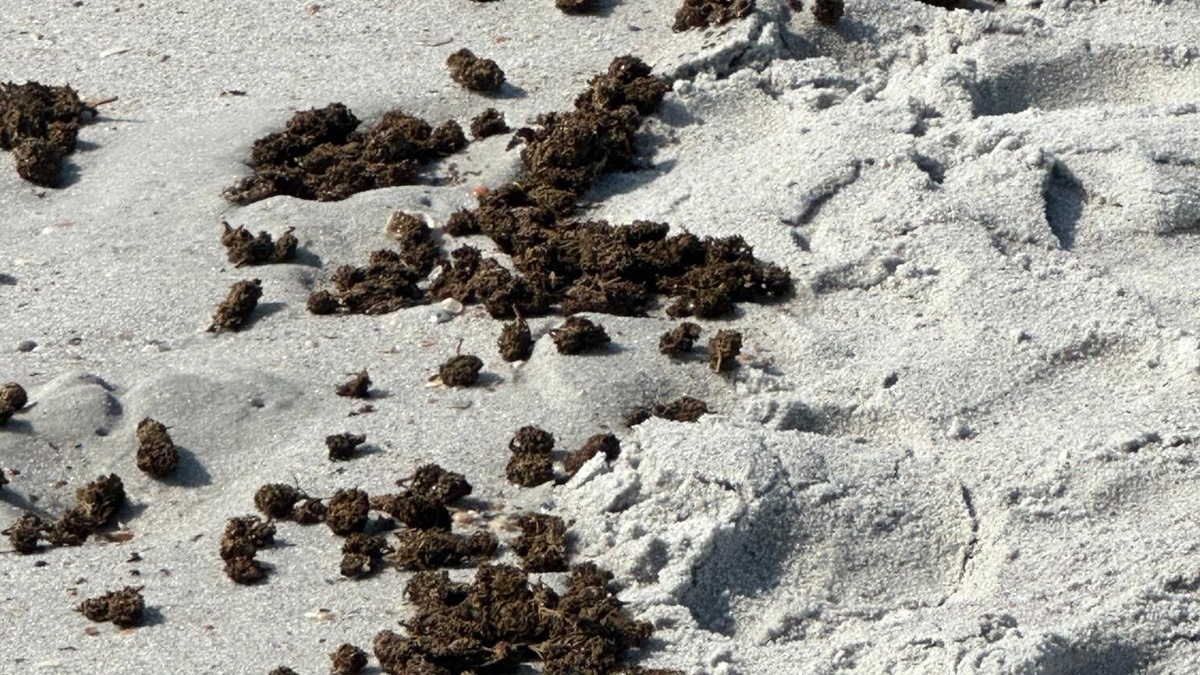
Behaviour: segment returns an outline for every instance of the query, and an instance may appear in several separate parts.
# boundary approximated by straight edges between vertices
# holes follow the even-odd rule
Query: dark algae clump
[[[696,28],[705,28],[722,24],[748,16],[754,8],[754,0],[684,0],[683,4],[677,12],[673,26],[673,30],[678,32]]]
[[[566,524],[560,517],[544,514],[525,514],[518,519],[517,524],[523,533],[512,542],[513,551],[522,558],[522,567],[525,571],[535,573],[567,571]]]
[[[365,369],[355,374],[347,381],[337,386],[335,392],[338,396],[363,399],[368,398],[371,381],[368,373]]]
[[[139,442],[136,458],[137,467],[144,472],[157,477],[164,477],[173,474],[178,466],[180,457],[177,449],[167,431],[167,427],[161,423],[150,418],[145,418],[139,424],[135,433]]]
[[[827,26],[833,26],[841,19],[844,14],[844,0],[814,0],[812,7],[812,12],[815,19],[818,23]]]
[[[221,539],[219,550],[221,557],[225,562],[225,573],[234,582],[240,584],[253,584],[265,578],[267,568],[255,559],[258,550],[273,544],[276,528],[272,523],[263,521],[256,516],[244,516],[229,519]]]
[[[576,354],[598,348],[611,341],[603,327],[583,317],[572,316],[560,327],[551,331],[550,335],[560,354]]]
[[[330,500],[324,521],[329,528],[336,534],[342,536],[347,536],[353,533],[362,531],[367,522],[370,508],[369,497],[366,492],[355,488],[337,490]]]
[[[620,454],[620,441],[613,433],[595,434],[589,438],[581,448],[567,455],[564,459],[564,472],[568,478],[574,476],[584,464],[598,454],[603,454],[608,462],[615,460]]]
[[[567,14],[580,14],[592,11],[595,7],[595,0],[555,0],[555,4],[556,8]]]
[[[86,600],[77,607],[77,611],[81,612],[85,617],[94,622],[111,622],[120,627],[131,627],[139,625],[142,621],[145,604],[139,588],[127,586],[122,590],[110,592],[102,596]]]
[[[356,453],[356,449],[365,442],[367,436],[358,434],[342,433],[328,436],[325,439],[329,459],[333,461],[344,461],[352,459]]]
[[[704,401],[688,396],[683,396],[667,404],[656,403],[647,408],[643,407],[635,408],[626,415],[625,422],[627,427],[632,427],[652,417],[658,417],[672,421],[685,422],[695,422],[703,415],[709,412],[707,405]]]
[[[708,342],[709,360],[709,366],[715,372],[729,371],[737,366],[736,357],[740,354],[743,340],[740,332],[728,330],[721,330]]]
[[[269,518],[276,519],[292,517],[295,506],[304,496],[301,490],[291,485],[278,483],[262,485],[254,494],[254,503],[256,508]]]
[[[401,244],[400,260],[421,277],[427,276],[433,269],[440,256],[440,249],[433,237],[432,232],[422,217],[398,211],[391,216],[386,227],[387,234],[397,240]]]
[[[444,567],[452,567],[492,557],[498,548],[498,541],[495,535],[489,532],[476,532],[470,535],[463,535],[436,528],[424,529],[406,529],[397,535],[398,540],[393,547],[394,551],[385,558],[400,570],[410,571],[431,570]]]
[[[494,108],[488,108],[470,121],[470,129],[472,137],[477,140],[481,140],[496,135],[509,132],[511,130],[507,124],[503,114]]]
[[[505,324],[497,343],[501,357],[508,362],[528,360],[532,353],[533,344],[532,335],[527,322],[522,318],[517,318],[515,321]]]
[[[233,229],[227,222],[221,222],[224,229],[221,238],[221,243],[227,250],[227,259],[237,267],[288,262],[294,258],[298,245],[298,240],[292,233],[295,228],[288,228],[276,242],[268,232],[260,231],[256,237],[241,226]]]
[[[43,187],[59,187],[62,159],[75,151],[78,132],[88,109],[70,86],[54,87],[31,81],[21,85],[9,82],[0,84],[0,149],[13,151],[18,175],[23,179]]]
[[[660,337],[659,346],[660,353],[670,356],[677,356],[690,352],[701,333],[700,325],[690,322],[682,322],[673,330],[665,333]]]
[[[244,205],[277,195],[286,195],[309,200],[336,201],[367,190],[415,183],[421,167],[429,161],[452,154],[466,145],[466,139],[457,123],[450,121],[435,129],[427,122],[398,110],[389,111],[372,127],[359,132],[360,121],[344,104],[334,103],[324,107],[295,113],[283,130],[260,138],[253,144],[250,163],[255,174],[223,192],[226,199]]]
[[[463,355],[459,354],[440,365],[438,374],[433,378],[448,386],[459,387],[467,387],[475,384],[483,365],[482,359],[472,355]]]
[[[330,675],[356,675],[366,668],[368,661],[368,657],[365,651],[360,648],[348,643],[344,643],[335,651],[329,655],[332,662]]]
[[[255,308],[262,295],[261,279],[239,281],[232,286],[226,299],[220,304],[211,324],[207,330],[211,332],[219,333],[227,331],[237,331],[242,328]]]
[[[0,427],[4,427],[14,414],[22,410],[28,402],[28,398],[26,390],[19,384],[14,382],[9,382],[0,387]]]
[[[453,53],[447,60],[447,64],[452,80],[471,91],[492,93],[499,92],[505,81],[505,75],[494,60],[478,58],[470,49],[463,48]]]
[[[555,441],[551,434],[535,426],[525,426],[518,430],[508,445],[512,455],[506,467],[506,475],[509,481],[523,487],[535,487],[553,480],[553,470],[552,453]]]

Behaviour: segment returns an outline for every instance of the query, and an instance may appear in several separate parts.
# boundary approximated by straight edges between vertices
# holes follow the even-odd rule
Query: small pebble
[[[18,343],[16,347],[16,351],[24,353],[25,352],[29,352],[33,350],[37,347],[37,343],[31,340],[23,340]]]

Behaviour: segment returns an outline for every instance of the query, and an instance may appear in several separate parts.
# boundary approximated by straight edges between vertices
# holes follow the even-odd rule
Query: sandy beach
[[[497,563],[522,564],[513,544],[522,514],[554,514],[567,522],[569,560],[612,570],[611,592],[654,633],[621,666],[717,674],[1168,674],[1200,672],[1200,107],[1200,5],[1190,0],[976,0],[951,11],[912,0],[850,0],[833,26],[785,0],[756,0],[743,16],[709,27],[673,31],[679,1],[599,0],[585,13],[563,13],[549,0],[130,1],[6,0],[0,10],[0,82],[68,85],[96,106],[54,188],[21,179],[13,153],[0,153],[0,383],[20,383],[29,401],[0,428],[0,530],[30,511],[50,521],[67,512],[89,480],[119,474],[125,502],[82,546],[47,545],[25,556],[0,538],[0,673],[21,673],[325,673],[339,644],[371,648],[381,630],[402,632],[414,609],[404,589],[413,572],[387,569],[356,579],[339,573],[343,540],[327,527],[278,520],[274,543],[257,551],[267,578],[246,586],[227,578],[219,544],[228,519],[255,513],[259,486],[281,482],[322,500],[351,487],[379,496],[429,462],[466,476],[474,491],[451,508],[455,531],[495,534]],[[561,297],[527,319],[533,343],[529,358],[506,362],[496,345],[506,322],[482,303],[431,298],[448,266],[412,285],[423,299],[391,312],[357,313],[344,293],[330,316],[309,311],[312,293],[339,288],[341,266],[364,266],[380,248],[409,254],[387,227],[397,211],[427,222],[441,257],[468,243],[510,271],[563,253],[541,248],[518,261],[489,230],[457,237],[444,231],[452,216],[529,182],[541,130],[609,113],[594,80],[625,54],[643,61],[666,94],[644,115],[624,105],[628,157],[601,159],[554,223],[652,221],[707,242],[739,234],[762,270],[786,269],[791,281],[784,295],[752,290],[716,316],[680,316],[674,304],[689,282],[650,280],[638,312],[583,311],[611,340],[580,355],[557,349]],[[355,114],[365,134],[395,109],[439,127],[452,119],[468,131],[465,147],[423,154],[410,184],[364,190],[335,201],[278,195],[236,204],[226,191],[256,174],[251,147],[301,112],[339,102]],[[514,433],[531,424],[554,435],[555,480],[524,488],[506,478]],[[235,266],[222,243],[223,225],[298,239],[295,256],[276,264]],[[147,609],[135,628],[92,622],[75,610],[84,599],[139,586]],[[167,478],[137,469],[138,424],[148,417],[165,424],[181,458]],[[464,47],[504,69],[503,87],[473,92],[451,78],[446,59]],[[239,330],[208,331],[232,284],[258,278],[263,294]],[[709,413],[690,423],[657,416],[628,427],[629,411],[686,397],[704,400]],[[620,457],[595,456],[569,477],[561,460],[597,434],[619,438]],[[454,355],[477,355],[483,368],[472,387],[430,381]],[[674,358],[660,352],[660,337],[685,320],[701,327],[694,349]],[[714,373],[709,342],[721,330],[741,333],[741,351]],[[510,131],[476,141],[467,128],[488,107],[502,112]],[[325,438],[342,432],[366,437],[350,461],[330,461]],[[365,368],[372,382],[366,400],[338,396],[334,388]],[[529,574],[563,594],[567,573]],[[475,564],[451,568],[452,581],[471,582]],[[508,672],[543,672],[535,658]],[[374,653],[364,673],[385,673]]]

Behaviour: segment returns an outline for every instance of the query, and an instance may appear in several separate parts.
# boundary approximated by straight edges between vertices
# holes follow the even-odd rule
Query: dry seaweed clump
[[[269,518],[276,519],[292,517],[297,502],[304,498],[304,494],[300,489],[288,484],[275,483],[262,485],[254,494],[254,503],[256,508]]]
[[[110,592],[102,596],[86,600],[75,609],[82,613],[85,617],[94,622],[111,622],[120,627],[126,628],[136,626],[141,623],[145,606],[144,599],[140,592],[141,588],[126,586],[123,590]]]
[[[26,391],[19,383],[11,382],[0,386],[0,427],[6,425],[12,415],[22,410],[28,402],[28,396]]]
[[[255,515],[229,518],[221,539],[219,550],[221,558],[225,561],[225,573],[233,582],[241,584],[252,584],[264,578],[266,573],[266,567],[254,559],[259,549],[266,547],[273,543],[276,529],[272,523],[263,521]]]
[[[644,646],[653,630],[650,623],[633,620],[605,586],[612,576],[591,565],[575,565],[569,577],[567,593],[561,596],[543,584],[529,584],[527,573],[509,564],[480,565],[471,584],[453,583],[445,572],[422,572],[412,576],[405,593],[416,607],[414,615],[407,623],[408,637],[389,630],[381,631],[374,640],[374,652],[384,672],[396,675],[510,671],[522,662],[543,661],[543,673],[565,674],[617,673],[627,651]]]
[[[443,232],[448,235],[457,237],[478,234],[480,233],[480,227],[474,212],[464,209],[459,209],[451,214],[443,228]]]
[[[351,313],[371,315],[385,314],[405,308],[428,304],[429,300],[416,284],[425,276],[405,262],[401,254],[391,250],[381,249],[371,253],[366,267],[345,265],[338,268],[331,279],[335,291],[320,290],[313,293],[308,300],[309,310],[316,314],[331,314],[341,310]]]
[[[246,205],[278,194],[320,201],[336,201],[370,189],[413,184],[422,165],[431,160],[458,152],[466,145],[466,138],[458,124],[452,120],[435,129],[426,121],[397,110],[387,112],[375,126],[359,132],[360,120],[342,103],[334,103],[322,108],[297,112],[287,123],[285,130],[262,137],[253,144],[250,160],[255,174],[225,191],[225,199]]]
[[[510,131],[503,114],[494,108],[489,108],[472,119],[469,127],[473,138],[479,140]]]
[[[331,664],[331,675],[355,675],[366,668],[368,661],[368,657],[365,651],[354,645],[345,642],[336,651],[330,654]]]
[[[355,374],[347,381],[337,386],[335,392],[338,396],[363,399],[368,398],[371,381],[367,370],[364,369]]]
[[[477,356],[460,354],[453,357],[439,366],[438,374],[430,379],[433,381],[439,381],[444,385],[456,387],[465,387],[474,385],[478,379],[479,373],[483,366],[483,361]]]
[[[259,279],[239,281],[232,286],[226,299],[220,304],[211,324],[207,330],[211,332],[220,333],[226,331],[237,331],[243,328],[262,295],[262,285]]]
[[[841,19],[844,14],[844,0],[814,0],[812,7],[812,12],[816,21],[823,25],[830,26],[834,25]]]
[[[383,556],[393,550],[382,536],[365,534],[360,532],[356,532],[349,535],[344,542],[342,550],[343,556],[340,568],[340,575],[351,578],[362,577],[375,572],[381,569]]]
[[[690,322],[682,322],[673,330],[665,333],[660,337],[659,346],[660,353],[670,356],[676,356],[690,352],[701,333],[700,325]]]
[[[555,0],[555,4],[556,8],[568,14],[578,14],[585,13],[594,9],[595,5],[594,0]]]
[[[70,86],[53,87],[30,81],[20,85],[9,82],[0,84],[0,149],[12,151],[16,161],[16,171],[22,179],[44,187],[57,187],[60,183],[62,158],[74,152],[79,129],[87,108]]]
[[[284,666],[280,666],[271,670],[267,675],[299,675],[296,671],[288,667]]]
[[[451,78],[466,89],[479,92],[499,92],[505,81],[505,75],[496,62],[490,59],[481,59],[468,49],[464,48],[453,53],[447,60],[447,66],[450,71]]]
[[[428,529],[407,529],[397,534],[398,540],[393,552],[386,556],[386,560],[400,570],[411,571],[431,570],[444,567],[453,567],[469,562],[477,562],[494,556],[499,544],[497,537],[493,533],[482,531],[463,536],[443,529],[432,528]]]
[[[608,462],[614,461],[620,454],[620,441],[613,433],[595,434],[588,439],[580,449],[567,455],[564,460],[564,472],[568,478],[573,477],[583,465],[598,454],[603,454]]]
[[[276,242],[268,232],[260,231],[256,237],[242,226],[233,229],[227,222],[221,221],[224,229],[221,238],[221,243],[227,250],[227,259],[237,267],[248,265],[259,265],[271,263],[284,263],[294,259],[299,240],[292,234],[295,228],[288,228]]]
[[[544,514],[525,514],[518,519],[517,524],[523,533],[512,542],[512,548],[522,560],[522,567],[525,571],[535,573],[560,572],[567,571],[566,524],[560,517]]]
[[[572,316],[560,327],[551,331],[550,335],[560,354],[576,354],[586,351],[595,349],[611,341],[602,325],[598,325],[585,318]]]
[[[445,504],[434,497],[411,490],[400,494],[388,494],[372,496],[370,500],[371,509],[384,512],[401,522],[407,527],[414,529],[435,529],[450,530],[452,525],[451,515]]]
[[[357,448],[365,442],[367,436],[359,434],[342,433],[328,436],[325,439],[329,459],[333,461],[346,461],[351,459],[355,456]]]
[[[552,452],[554,447],[554,438],[550,433],[534,426],[525,426],[518,430],[508,445],[512,455],[506,467],[506,475],[509,481],[519,486],[531,488],[553,480]]]
[[[695,28],[705,28],[722,24],[748,16],[754,8],[754,0],[684,0],[683,4],[677,12],[673,26],[673,30],[677,32]]]
[[[651,417],[656,417],[672,421],[685,422],[694,422],[709,411],[707,405],[704,401],[688,396],[683,396],[667,404],[656,403],[648,408],[642,407],[635,408],[626,415],[625,422],[626,426],[632,427],[645,421]]]
[[[157,477],[164,477],[173,474],[179,466],[180,455],[178,450],[167,432],[167,427],[159,422],[150,418],[145,418],[138,425],[136,433],[139,444],[136,456],[137,467],[144,472]]]
[[[736,357],[740,354],[743,340],[740,332],[728,330],[720,330],[708,343],[710,368],[715,372],[727,371],[737,366]]]
[[[522,318],[518,317],[515,321],[505,324],[497,343],[501,357],[508,362],[523,361],[531,357],[533,345],[532,334],[527,322]]]
[[[126,498],[121,479],[115,474],[100,477],[76,491],[76,503],[62,515],[58,521],[50,521],[28,512],[24,514],[9,528],[4,531],[15,551],[24,555],[39,551],[39,541],[44,540],[53,546],[77,546],[83,544],[86,539],[109,523]]]
[[[422,277],[427,276],[434,268],[440,256],[440,249],[433,237],[432,232],[422,217],[398,211],[392,214],[386,227],[387,234],[397,240],[401,246],[400,258],[402,262]]]
[[[342,536],[347,536],[353,533],[362,531],[367,522],[370,508],[370,501],[367,493],[357,488],[337,490],[331,498],[324,520],[327,526],[336,534]]]

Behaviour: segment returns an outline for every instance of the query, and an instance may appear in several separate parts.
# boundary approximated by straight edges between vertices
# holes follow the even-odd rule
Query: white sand
[[[327,1],[313,14],[301,2],[5,0],[0,11],[0,80],[69,83],[86,96],[120,96],[82,136],[68,188],[48,191],[22,182],[0,156],[0,271],[16,281],[0,287],[0,381],[21,381],[37,404],[0,432],[0,465],[19,472],[0,493],[0,523],[31,505],[55,514],[97,473],[119,472],[133,504],[120,515],[133,540],[0,558],[0,672],[260,674],[281,663],[308,674],[328,671],[327,653],[346,640],[363,646],[405,616],[402,574],[349,582],[336,573],[340,542],[322,527],[281,526],[282,546],[259,554],[276,567],[265,585],[241,588],[225,579],[216,546],[225,518],[249,512],[260,483],[295,480],[318,496],[350,484],[375,492],[430,459],[467,474],[483,500],[573,516],[578,559],[594,558],[616,569],[624,600],[660,629],[640,662],[695,673],[1200,673],[1198,424],[1200,254],[1200,4],[1182,0],[1014,0],[995,12],[948,12],[907,0],[851,0],[838,30],[823,29],[779,0],[760,0],[753,17],[711,32],[671,33],[674,1],[610,0],[599,17],[565,17],[546,0]],[[701,235],[742,234],[760,257],[790,268],[797,296],[783,305],[743,305],[732,320],[704,324],[744,331],[748,357],[732,379],[656,353],[667,318],[602,318],[618,348],[603,356],[560,357],[545,336],[520,370],[501,362],[493,345],[501,327],[477,307],[448,323],[429,323],[427,307],[379,317],[309,315],[303,300],[337,268],[387,244],[382,227],[395,208],[425,213],[437,226],[480,185],[500,185],[520,168],[504,137],[474,144],[454,161],[467,184],[384,189],[325,204],[279,197],[238,209],[219,193],[245,174],[249,144],[300,109],[341,100],[368,122],[395,106],[438,122],[498,106],[515,126],[536,113],[566,108],[592,74],[627,52],[681,79],[643,135],[652,169],[601,180],[589,218],[662,220]],[[570,485],[521,491],[503,480],[507,438],[522,424],[543,425],[565,450],[618,423],[627,407],[686,393],[705,398],[717,413],[692,426],[655,420],[623,434],[625,455],[610,467],[595,459]],[[221,217],[256,231],[295,227],[304,251],[299,264],[232,270],[218,241]],[[151,625],[90,635],[76,603],[127,584],[144,585]],[[134,426],[146,415],[164,421],[187,454],[180,479],[160,484],[134,469]],[[448,80],[444,58],[463,45],[499,62],[516,88],[497,101],[466,93]],[[217,337],[204,332],[216,304],[236,279],[261,277],[266,293],[249,330]],[[429,389],[424,381],[461,340],[495,378],[489,389]],[[385,395],[365,417],[330,387],[364,366]],[[323,436],[342,431],[364,432],[379,452],[337,466],[324,459]]]

